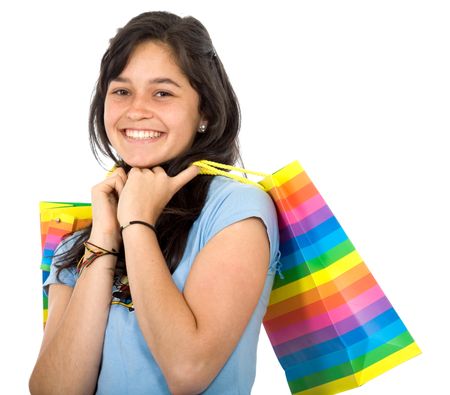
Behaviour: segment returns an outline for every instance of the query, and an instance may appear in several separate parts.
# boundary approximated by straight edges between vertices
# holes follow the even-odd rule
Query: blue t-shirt
[[[212,180],[205,204],[199,216],[191,228],[182,260],[172,276],[173,280],[180,291],[183,290],[192,265],[198,253],[214,235],[226,227],[238,221],[252,217],[259,217],[265,224],[270,244],[270,261],[264,288],[256,308],[238,344],[217,376],[203,393],[208,395],[225,394],[250,394],[255,377],[257,344],[262,320],[265,314],[278,262],[279,237],[276,213],[272,200],[266,193],[253,186],[239,183],[224,177],[216,177]],[[101,367],[98,381],[97,394],[108,395],[170,394],[164,377],[149,349],[139,327],[134,311],[121,304],[112,304],[106,328]],[[61,272],[60,281],[74,288],[77,278],[76,269],[66,269]],[[55,267],[52,263],[50,275],[44,285],[46,288],[49,284],[57,283]],[[70,241],[65,244],[64,249],[71,248]]]

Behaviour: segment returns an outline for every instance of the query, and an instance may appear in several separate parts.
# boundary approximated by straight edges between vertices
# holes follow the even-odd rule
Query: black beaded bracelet
[[[129,226],[135,224],[140,224],[146,226],[154,231],[156,235],[156,230],[155,226],[146,222],[137,220],[133,220],[135,221],[131,221],[127,224],[122,226],[120,226],[120,232],[122,235],[123,230]]]

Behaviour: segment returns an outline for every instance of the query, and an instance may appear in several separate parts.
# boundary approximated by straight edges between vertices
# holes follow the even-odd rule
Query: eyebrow
[[[173,80],[169,78],[163,77],[159,77],[152,79],[148,80],[149,85],[150,84],[170,84],[175,86],[179,88],[181,88],[181,86]],[[119,76],[111,80],[117,82],[125,83],[129,83],[131,82],[128,78],[124,78]]]

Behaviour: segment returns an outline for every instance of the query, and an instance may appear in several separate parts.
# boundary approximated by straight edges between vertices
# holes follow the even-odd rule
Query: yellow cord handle
[[[230,171],[233,171],[245,174],[249,174],[265,178],[269,176],[269,174],[253,171],[246,169],[234,166],[219,163],[207,160],[200,160],[191,164],[200,168],[200,174],[207,175],[218,175],[233,179],[242,183],[247,184],[253,185],[263,190],[267,190],[260,183],[250,180],[249,179],[234,173],[230,173]],[[114,166],[108,171],[107,176],[109,176],[118,168]]]
[[[246,174],[256,175],[264,178],[269,176],[269,174],[249,170],[238,167],[223,164],[207,160],[202,160],[191,163],[200,168],[200,174],[209,175],[218,175],[226,177],[232,179],[236,180],[242,183],[253,185],[265,191],[265,188],[260,184],[244,177],[230,172],[230,171],[234,171]]]

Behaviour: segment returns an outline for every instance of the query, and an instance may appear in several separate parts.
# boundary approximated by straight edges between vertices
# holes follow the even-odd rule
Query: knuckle
[[[139,169],[135,167],[131,168],[129,173],[134,173],[132,174],[137,173],[139,172]]]
[[[121,176],[125,174],[125,172],[123,168],[117,168],[115,172],[115,175]]]

